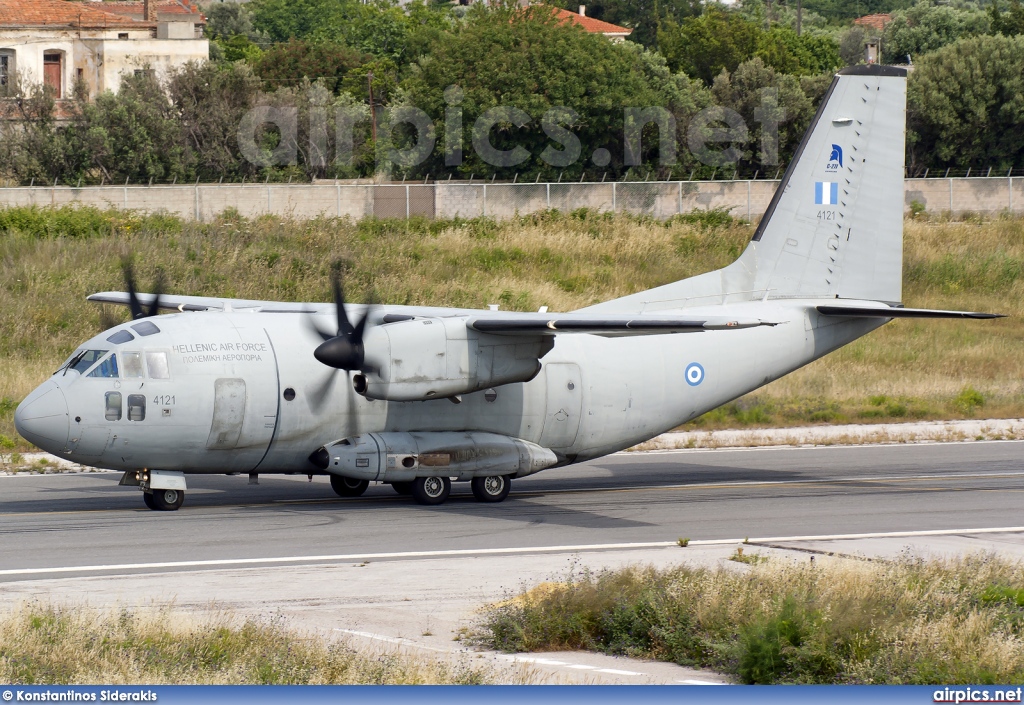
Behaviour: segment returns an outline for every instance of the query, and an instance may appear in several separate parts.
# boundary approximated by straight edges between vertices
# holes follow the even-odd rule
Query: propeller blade
[[[132,319],[137,319],[145,317],[145,313],[138,298],[132,263],[129,259],[124,259],[122,265],[122,270],[126,288],[129,295],[129,306]]]
[[[154,286],[153,297],[146,316],[150,317],[159,315],[161,296],[164,291],[166,283],[166,275],[163,269],[161,268],[157,270],[157,274]]]
[[[340,272],[340,263],[336,263],[332,272],[332,286],[334,301],[336,309],[337,331],[336,335],[349,337],[350,339],[354,330],[348,318],[344,303],[344,295]]]

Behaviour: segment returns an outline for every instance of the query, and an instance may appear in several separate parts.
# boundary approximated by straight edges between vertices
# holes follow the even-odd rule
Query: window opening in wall
[[[6,53],[0,53],[0,87],[6,87],[10,85],[14,72],[14,58],[12,54],[4,52]]]

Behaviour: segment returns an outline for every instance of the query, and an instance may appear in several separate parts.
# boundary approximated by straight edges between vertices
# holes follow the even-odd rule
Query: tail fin
[[[738,260],[726,268],[595,306],[588,310],[618,310],[649,311],[697,305],[768,298],[844,298],[897,302],[901,301],[906,91],[906,70],[894,67],[870,65],[843,69],[835,77],[751,241]]]

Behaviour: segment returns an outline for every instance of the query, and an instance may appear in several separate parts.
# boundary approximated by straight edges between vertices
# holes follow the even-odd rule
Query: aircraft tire
[[[495,503],[503,501],[508,495],[511,487],[511,478],[507,476],[495,475],[497,476],[476,477],[471,480],[471,486],[474,497],[481,502]]]
[[[341,497],[356,497],[360,496],[365,492],[369,485],[369,481],[363,480],[358,480],[335,475],[330,475],[330,482],[333,490]]]
[[[151,510],[156,510],[157,508],[154,502],[152,493],[143,492],[143,499],[146,506]]]
[[[412,486],[414,482],[410,481],[405,481],[403,482],[392,482],[391,484],[394,491],[400,495],[407,496],[411,495],[413,490]]]
[[[184,499],[184,492],[179,490],[172,490],[166,489],[164,490],[154,490],[151,496],[155,509],[159,511],[175,511],[182,506]]]
[[[414,480],[412,484],[412,495],[417,503],[423,505],[437,505],[441,504],[448,498],[451,488],[451,482],[449,478],[445,477],[427,476],[429,477],[419,477]]]

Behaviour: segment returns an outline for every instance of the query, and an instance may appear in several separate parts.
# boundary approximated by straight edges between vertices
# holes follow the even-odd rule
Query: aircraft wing
[[[693,332],[712,330],[736,330],[761,326],[773,326],[779,323],[755,319],[738,319],[723,317],[685,316],[636,316],[583,315],[565,313],[555,314],[480,315],[468,317],[467,326],[480,332],[503,335],[552,335],[568,333],[581,333],[611,337],[618,336],[647,335]]]
[[[991,319],[1005,317],[1005,314],[943,310],[938,310],[880,306],[876,307],[831,305],[820,305],[815,308],[822,315],[842,317],[906,318],[950,318],[973,319]]]
[[[206,311],[258,309],[262,311],[283,312],[314,312],[322,306],[334,308],[329,304],[298,304],[285,302],[250,300],[196,296],[161,294],[160,299],[160,309],[168,311]],[[127,292],[99,292],[88,296],[87,300],[93,302],[129,306],[130,297]],[[149,306],[153,300],[153,294],[138,293],[138,301],[145,306]]]

